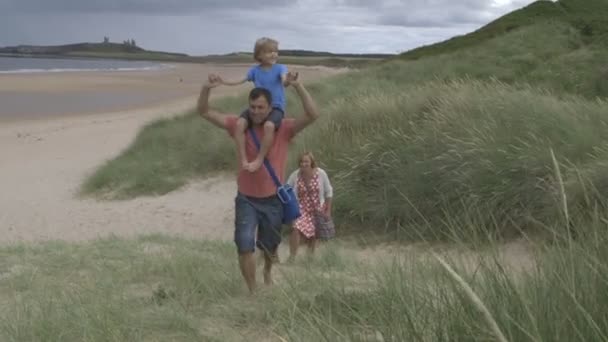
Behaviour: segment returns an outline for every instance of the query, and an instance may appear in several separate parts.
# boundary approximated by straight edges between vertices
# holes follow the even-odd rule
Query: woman
[[[293,224],[292,231],[290,237],[290,255],[289,260],[294,261],[301,239],[305,239],[308,245],[310,253],[314,253],[318,239],[328,239],[334,236],[334,229],[331,217],[333,189],[325,171],[317,166],[312,152],[305,152],[300,156],[299,163],[299,169],[294,171],[288,178],[287,183],[292,186],[300,207],[301,215]]]

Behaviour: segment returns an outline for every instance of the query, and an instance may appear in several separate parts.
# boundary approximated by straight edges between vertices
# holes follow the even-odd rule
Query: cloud
[[[106,34],[113,42],[134,38],[143,48],[199,54],[223,53],[251,50],[255,39],[261,36],[270,36],[279,39],[281,49],[302,49],[357,53],[374,52],[393,53],[436,42],[469,32],[514,9],[532,2],[531,0],[336,0],[40,0],[0,0],[0,46],[23,44],[61,44],[82,41],[100,41]]]
[[[106,12],[121,13],[144,14],[163,14],[167,15],[176,14],[181,14],[186,15],[194,13],[199,13],[221,9],[261,9],[271,7],[281,6],[286,1],[278,0],[257,0],[253,1],[247,0],[0,0],[0,10],[25,13],[93,13]]]

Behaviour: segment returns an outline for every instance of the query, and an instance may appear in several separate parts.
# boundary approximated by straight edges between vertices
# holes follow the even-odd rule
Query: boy
[[[278,52],[278,42],[270,38],[264,37],[257,40],[254,47],[254,57],[258,64],[250,68],[245,78],[234,82],[220,80],[223,85],[239,85],[249,81],[253,82],[256,87],[260,87],[268,89],[271,93],[273,109],[264,125],[264,134],[261,140],[260,149],[255,159],[250,163],[245,156],[245,134],[247,134],[247,129],[251,123],[249,117],[249,110],[247,109],[242,112],[237,122],[237,129],[235,133],[235,139],[238,146],[238,151],[241,161],[242,167],[250,172],[256,172],[262,165],[265,157],[269,150],[274,138],[274,133],[279,127],[284,116],[285,108],[285,100],[284,87],[288,87],[289,83],[286,79],[287,71],[287,67],[281,64],[277,64]]]

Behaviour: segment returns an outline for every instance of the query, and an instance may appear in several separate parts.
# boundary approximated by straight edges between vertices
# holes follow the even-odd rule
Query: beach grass
[[[483,248],[471,249],[457,241],[448,246],[428,244],[417,247],[390,245],[362,248],[343,239],[324,244],[313,257],[302,253],[294,263],[278,263],[274,269],[275,286],[261,286],[254,296],[249,295],[239,273],[233,244],[228,242],[197,241],[152,234],[131,239],[108,238],[79,243],[54,242],[0,247],[0,341],[245,341],[469,341],[473,340],[512,341],[601,341],[608,335],[605,313],[608,286],[605,278],[607,250],[604,215],[597,215],[582,237],[569,241],[564,234],[563,245],[518,241],[506,250],[502,244],[485,244]]]
[[[552,152],[562,172],[572,210],[571,225],[592,206],[605,204],[600,198],[606,183],[601,176],[608,142],[606,133],[608,84],[601,71],[608,53],[602,46],[584,43],[581,33],[567,23],[542,22],[509,33],[469,49],[413,61],[395,61],[340,75],[307,86],[321,109],[321,118],[298,137],[292,151],[288,169],[294,169],[296,155],[303,150],[312,150],[330,176],[336,190],[335,209],[336,219],[351,228],[371,226],[378,232],[391,232],[405,238],[450,239],[455,225],[477,227],[459,234],[465,236],[485,235],[489,229],[495,236],[511,236],[533,228],[538,229],[562,220],[553,205],[557,199]],[[82,193],[111,199],[161,194],[177,189],[189,181],[236,167],[233,145],[226,133],[211,126],[194,112],[182,116],[153,123],[142,130],[134,143],[124,153],[104,165],[84,183]],[[213,106],[226,112],[239,113],[246,103],[243,94],[214,101]],[[293,91],[289,90],[287,117],[301,114],[299,102]]]

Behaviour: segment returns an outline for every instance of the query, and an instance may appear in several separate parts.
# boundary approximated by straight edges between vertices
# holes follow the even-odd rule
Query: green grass
[[[509,250],[494,244],[486,245],[482,252],[454,247],[423,249],[384,246],[377,251],[355,248],[348,242],[338,241],[322,246],[314,258],[303,256],[292,264],[281,263],[275,267],[275,285],[270,288],[261,287],[255,298],[249,297],[239,273],[233,244],[228,242],[191,241],[157,235],[145,236],[129,240],[110,238],[77,244],[50,242],[34,245],[16,245],[0,247],[0,341],[237,341],[248,340],[271,341],[448,341],[495,340],[489,325],[462,287],[435,259],[432,250],[446,260],[473,290],[488,310],[492,320],[509,341],[603,341],[608,333],[605,309],[608,299],[607,265],[604,261],[608,255],[605,215],[599,213],[579,238],[555,245],[515,244],[529,247]],[[553,231],[564,231],[558,225]]]
[[[226,133],[203,123],[200,117],[193,115],[162,120],[151,124],[139,134],[133,145],[127,149],[116,159],[107,162],[105,166],[86,181],[83,187],[83,192],[96,192],[107,198],[118,199],[128,198],[142,194],[157,195],[163,194],[182,186],[190,179],[203,176],[213,172],[233,167],[234,161],[234,150]],[[178,137],[174,135],[176,130],[180,132]],[[137,175],[132,173],[137,170]]]
[[[405,52],[395,58],[413,60],[449,53],[478,46],[497,37],[501,37],[510,32],[537,24],[541,22],[557,22],[570,25],[575,29],[580,32],[586,41],[606,44],[608,37],[608,5],[605,0],[562,0],[556,1],[540,0],[507,14],[500,18],[468,34],[453,37],[445,41],[416,48]]]

